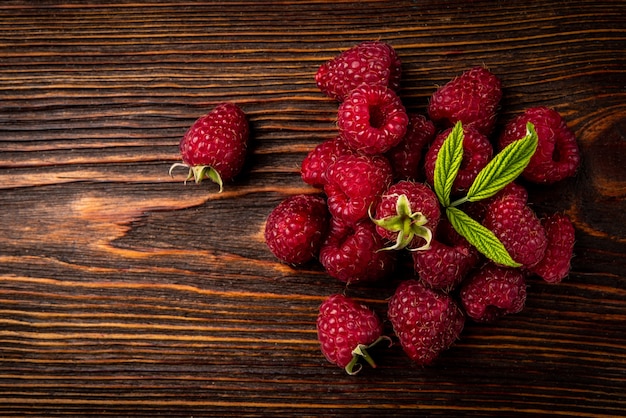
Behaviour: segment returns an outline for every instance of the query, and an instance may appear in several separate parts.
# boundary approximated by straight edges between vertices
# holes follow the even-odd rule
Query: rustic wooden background
[[[626,416],[626,3],[622,1],[357,1],[106,2],[6,0],[0,4],[0,416],[334,416],[338,415],[387,416]],[[319,142],[334,136],[336,104],[322,96],[314,84],[314,73],[321,63],[360,41],[376,39],[391,43],[402,58],[404,73],[401,95],[409,110],[422,112],[433,89],[472,65],[484,64],[501,77],[505,87],[501,122],[529,106],[546,105],[559,109],[579,138],[584,160],[578,176],[557,185],[530,190],[537,212],[563,210],[573,218],[578,234],[571,276],[559,286],[530,281],[526,310],[492,325],[467,324],[462,339],[431,368],[414,367],[397,346],[377,354],[380,367],[351,378],[325,361],[317,346],[314,321],[320,301],[343,287],[315,265],[294,269],[277,263],[263,242],[263,221],[274,206],[289,194],[314,191],[299,179],[300,160]],[[170,179],[167,168],[178,159],[177,142],[193,120],[221,101],[235,101],[248,113],[253,133],[250,156],[243,173],[219,195],[212,184],[182,184],[183,174]],[[371,304],[382,316],[394,283],[349,289],[349,294]]]

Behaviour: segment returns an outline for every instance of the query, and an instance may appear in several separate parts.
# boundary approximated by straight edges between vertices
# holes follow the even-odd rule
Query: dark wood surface
[[[626,4],[622,1],[425,1],[145,2],[7,1],[0,4],[0,416],[340,416],[626,416],[626,289]],[[505,87],[501,123],[529,106],[547,105],[560,111],[579,139],[584,161],[577,176],[553,186],[531,188],[531,199],[537,212],[563,210],[575,221],[577,241],[571,276],[559,286],[530,280],[525,311],[490,325],[467,324],[460,341],[431,367],[414,367],[398,346],[376,352],[380,367],[351,378],[323,358],[316,342],[315,319],[322,298],[344,287],[315,264],[295,269],[279,264],[266,248],[262,236],[266,215],[286,195],[314,191],[299,178],[300,161],[317,143],[334,136],[336,104],[317,91],[313,75],[321,63],[358,42],[376,38],[392,43],[404,63],[402,97],[409,110],[423,113],[433,89],[472,65],[484,64],[501,77]],[[252,130],[251,152],[243,173],[219,195],[209,182],[199,186],[168,177],[168,167],[178,159],[177,142],[194,119],[221,101],[236,101],[248,113]],[[353,286],[347,291],[385,315],[385,300],[402,276],[383,286]]]

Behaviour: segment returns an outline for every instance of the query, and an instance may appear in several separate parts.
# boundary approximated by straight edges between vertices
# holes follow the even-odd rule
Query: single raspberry
[[[570,264],[573,254],[575,239],[575,229],[569,217],[564,214],[556,213],[543,219],[542,224],[546,232],[548,242],[545,254],[542,260],[535,266],[530,269],[532,273],[535,273],[549,283],[560,283],[569,274],[570,268]]]
[[[478,322],[492,322],[501,316],[520,312],[524,307],[527,293],[524,275],[519,269],[502,267],[489,263],[482,267],[466,279],[462,286],[460,293],[461,303],[469,317]]]
[[[361,365],[357,363],[360,358],[364,358],[373,368],[377,366],[366,350],[384,339],[390,340],[383,335],[383,324],[374,311],[350,298],[340,294],[335,294],[330,296],[321,304],[316,322],[318,339],[321,345],[322,352],[328,361],[345,369],[348,374],[353,375],[360,371]]]
[[[215,107],[212,111],[196,120],[181,139],[179,147],[183,163],[175,163],[170,168],[170,176],[173,168],[181,166],[189,169],[187,180],[194,179],[196,183],[200,183],[204,178],[208,178],[218,184],[221,192],[223,188],[223,182],[234,178],[242,169],[245,161],[249,131],[249,126],[245,114],[237,105],[230,103],[224,103]]]
[[[354,46],[320,66],[315,76],[318,88],[326,95],[342,102],[351,91],[362,84],[374,85],[388,87],[397,91],[399,88],[401,76],[401,62],[395,51],[389,44],[378,41],[366,41]]]
[[[532,182],[543,184],[551,184],[574,175],[579,167],[581,158],[579,148],[574,134],[567,126],[564,120],[557,111],[544,107],[534,107],[528,109],[522,114],[507,123],[503,132],[499,139],[499,145],[501,149],[514,141],[524,137],[527,129],[526,125],[529,121],[533,124],[538,137],[538,143],[537,148],[529,163],[522,174],[523,177]]]
[[[414,268],[421,281],[430,287],[443,290],[449,292],[462,282],[467,275],[479,262],[480,256],[476,248],[454,230],[448,220],[442,219],[437,229],[435,238],[431,242],[430,248],[425,250],[412,253]]]
[[[394,91],[383,86],[362,85],[353,90],[349,94],[339,107],[337,121],[338,127],[347,144],[355,150],[367,154],[382,154],[398,144],[406,134],[409,119],[401,100]]]
[[[325,200],[320,196],[300,194],[288,197],[276,206],[269,215],[266,222],[264,234],[266,243],[272,253],[280,260],[289,264],[302,264],[316,257],[323,241],[328,228],[329,216]]]
[[[363,220],[353,224],[348,224],[340,220],[332,218],[327,236],[320,249],[319,260],[329,275],[341,281],[349,284],[363,282],[375,282],[387,277],[394,271],[396,264],[396,253],[388,251],[380,251],[384,245],[384,240],[375,232],[375,225],[368,220]]]
[[[480,171],[485,167],[492,158],[493,154],[493,148],[488,138],[470,126],[463,126],[464,137],[463,142],[463,156],[460,168],[453,184],[452,193],[457,194],[467,191],[470,187]],[[437,135],[434,141],[425,156],[425,172],[428,183],[433,184],[436,161],[440,150],[444,142],[451,132],[453,128],[450,128]]]
[[[495,195],[489,198],[473,202],[466,203],[464,209],[467,214],[474,219],[482,223],[486,214],[490,204],[506,195],[509,195],[521,201],[526,204],[528,200],[528,193],[525,187],[517,183],[513,182],[507,185]]]
[[[428,113],[431,119],[437,123],[442,123],[444,127],[450,127],[460,120],[464,126],[472,126],[481,133],[488,135],[492,132],[496,118],[496,114],[502,95],[501,81],[497,76],[484,67],[478,66],[464,72],[440,88],[431,96],[428,108]]]
[[[398,180],[420,180],[423,176],[420,165],[424,151],[427,145],[431,143],[435,138],[436,130],[434,123],[421,114],[409,113],[409,124],[405,135],[399,144],[389,150],[385,155],[390,161],[394,171],[394,178]]]
[[[428,288],[416,280],[406,280],[400,284],[389,301],[388,308],[388,317],[404,351],[412,360],[421,365],[431,364],[442,352],[450,347],[461,334],[466,317],[451,297],[442,292]]]
[[[382,237],[396,243],[387,249],[398,249],[407,248],[413,250],[423,250],[429,247],[433,235],[441,216],[439,202],[436,195],[426,184],[403,180],[392,185],[381,197],[375,209],[375,216],[372,220],[377,225],[376,230]]]
[[[530,268],[537,264],[543,258],[547,245],[547,240],[545,231],[536,215],[528,205],[514,195],[505,195],[490,203],[483,221],[483,225],[494,233],[503,244],[512,258],[526,268]]]
[[[517,183],[513,182],[508,184],[501,190],[495,195],[488,199],[487,200],[491,199],[491,201],[501,198],[505,196],[510,196],[519,200],[525,204],[528,202],[528,192],[525,187]]]
[[[301,167],[301,177],[305,183],[318,187],[322,187],[325,183],[325,177],[326,169],[339,157],[346,154],[351,154],[355,152],[351,149],[347,145],[339,135],[336,138],[327,140],[316,146],[303,160]]]
[[[329,166],[326,172],[326,182],[324,190],[328,197],[328,205],[331,215],[349,223],[353,223],[368,217],[368,208],[377,204],[383,192],[390,186],[392,179],[392,169],[388,160],[384,157],[379,155],[373,156],[351,154],[342,156]]]

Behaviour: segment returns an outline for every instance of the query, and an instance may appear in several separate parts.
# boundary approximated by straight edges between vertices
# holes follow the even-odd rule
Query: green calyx
[[[185,181],[185,183],[193,178],[196,184],[200,184],[204,178],[208,178],[219,186],[219,193],[223,192],[223,183],[221,178],[219,174],[213,167],[204,165],[190,166],[186,164],[182,163],[174,163],[169,170],[169,175],[172,176],[172,172],[174,168],[179,167],[184,167],[188,169],[188,175]]]
[[[379,343],[384,340],[389,342],[389,346],[393,345],[392,344],[392,340],[386,336],[382,336],[372,343],[368,345],[362,344],[357,345],[357,347],[353,349],[352,354],[353,356],[350,362],[345,366],[345,370],[347,374],[351,375],[355,375],[362,369],[362,365],[358,362],[362,357],[371,367],[376,368],[377,366],[373,359],[367,351],[369,349],[373,347]]]
[[[417,248],[410,248],[411,251],[419,251],[429,249],[433,237],[433,233],[429,228],[425,226],[428,220],[421,212],[412,212],[407,195],[403,194],[398,197],[396,204],[396,215],[394,215],[380,219],[374,219],[370,213],[371,220],[378,226],[386,230],[397,233],[396,243],[392,246],[383,248],[383,250],[398,250],[406,248],[413,240],[417,236],[425,239],[425,244]]]

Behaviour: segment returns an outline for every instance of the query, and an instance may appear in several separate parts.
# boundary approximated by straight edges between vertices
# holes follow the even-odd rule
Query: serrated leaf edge
[[[464,134],[462,124],[459,120],[444,141],[440,149],[435,162],[435,167],[433,179],[434,190],[439,199],[440,203],[445,207],[449,206],[452,187],[459,170],[463,157],[463,144]]]
[[[524,137],[513,142],[507,146],[501,151],[480,171],[469,189],[464,201],[469,201],[473,202],[485,199],[493,196],[518,177],[525,169],[536,150],[538,142],[538,138],[533,123],[527,122],[527,133]]]
[[[488,229],[459,209],[454,207],[448,207],[446,210],[446,215],[456,231],[461,235],[480,252],[497,264],[510,267],[520,267],[521,265],[512,258],[500,240],[495,235],[492,231]]]

